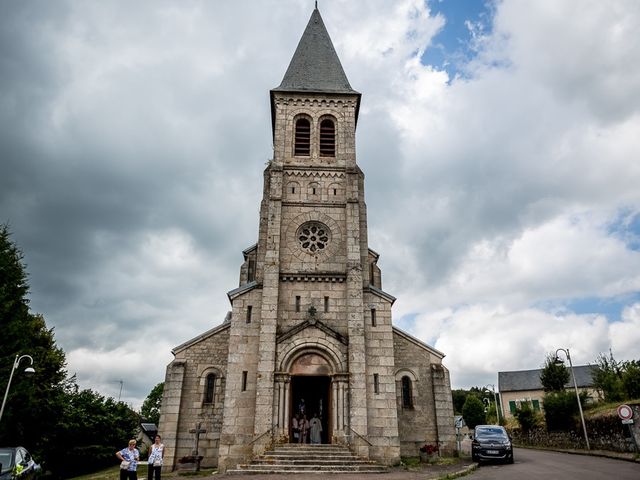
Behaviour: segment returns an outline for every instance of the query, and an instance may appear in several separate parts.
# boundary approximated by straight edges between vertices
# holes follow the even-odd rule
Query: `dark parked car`
[[[0,480],[13,479],[12,475],[21,480],[24,480],[36,478],[40,471],[40,467],[33,459],[27,450],[22,447],[12,447],[8,448],[0,448]]]
[[[478,425],[475,429],[475,435],[472,444],[472,459],[479,462],[484,461],[498,460],[508,463],[513,463],[514,461],[512,444],[511,440],[504,427],[496,425]]]

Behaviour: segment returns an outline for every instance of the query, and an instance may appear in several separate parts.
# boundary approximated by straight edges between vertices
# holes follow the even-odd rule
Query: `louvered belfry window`
[[[297,156],[310,156],[310,141],[311,125],[308,119],[304,118],[301,118],[296,121],[295,130],[295,139],[294,154]]]
[[[320,124],[320,156],[333,157],[335,156],[335,126],[333,121],[329,119],[324,119]]]

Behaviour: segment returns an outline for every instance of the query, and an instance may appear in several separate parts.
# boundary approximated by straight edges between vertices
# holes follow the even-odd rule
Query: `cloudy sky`
[[[394,323],[444,352],[454,388],[497,383],[497,371],[538,368],[548,352],[569,347],[575,364],[586,364],[611,348],[617,359],[640,359],[640,1],[586,1],[321,0],[318,5],[352,86],[363,94],[357,134],[358,162],[365,173],[370,246],[381,254],[384,289],[398,298],[394,306]],[[154,385],[163,380],[172,348],[220,323],[229,308],[226,292],[237,286],[243,249],[256,242],[263,170],[272,152],[268,92],[280,82],[314,6],[312,0],[64,1],[1,1],[0,6],[0,222],[8,222],[29,266],[32,310],[44,314],[81,385],[118,398],[123,380],[122,399],[138,407]]]

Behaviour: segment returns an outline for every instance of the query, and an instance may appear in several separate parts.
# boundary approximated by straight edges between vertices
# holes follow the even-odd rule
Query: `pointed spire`
[[[351,87],[334,48],[319,11],[316,5],[287,70],[281,83],[274,91],[297,91],[358,94]]]

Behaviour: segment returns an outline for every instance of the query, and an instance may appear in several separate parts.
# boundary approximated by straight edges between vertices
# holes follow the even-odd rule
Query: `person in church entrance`
[[[302,414],[300,418],[299,423],[299,435],[300,433],[299,443],[307,443],[307,437],[309,429],[309,422],[307,419],[306,415]]]
[[[299,427],[300,421],[299,415],[297,412],[292,419],[292,432],[293,442],[295,443],[299,443],[300,441],[300,431]]]
[[[321,422],[316,413],[314,413],[309,423],[310,437],[310,444],[321,444],[321,439],[322,427]]]

